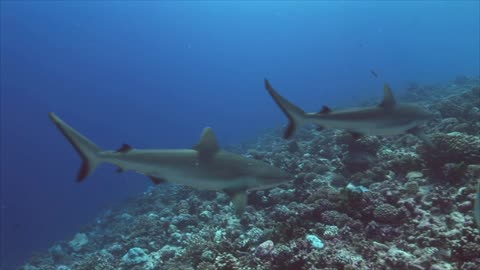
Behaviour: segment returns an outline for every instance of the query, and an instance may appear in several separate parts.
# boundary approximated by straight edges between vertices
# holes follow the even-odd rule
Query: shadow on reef
[[[480,81],[476,78],[460,76],[450,84],[424,86],[411,83],[402,101],[415,101],[435,115],[435,119],[425,125],[424,132],[431,145],[410,134],[388,137],[367,136],[357,140],[347,133],[335,130],[319,130],[303,128],[291,142],[281,139],[280,130],[271,130],[250,143],[236,147],[235,151],[248,157],[265,161],[283,169],[295,176],[295,180],[272,189],[250,192],[246,213],[238,220],[234,215],[227,196],[221,193],[198,191],[182,186],[167,185],[150,188],[142,195],[117,208],[108,210],[82,229],[71,241],[58,242],[46,252],[36,254],[21,268],[25,270],[112,269],[217,269],[222,270],[245,269],[398,269],[475,270],[480,264],[480,236],[472,215],[476,183],[480,177]]]

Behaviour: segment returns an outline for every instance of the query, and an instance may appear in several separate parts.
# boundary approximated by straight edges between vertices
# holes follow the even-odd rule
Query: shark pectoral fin
[[[168,182],[165,179],[157,177],[152,176],[148,176],[155,185],[159,185],[160,184]]]
[[[232,201],[233,205],[235,209],[235,213],[237,216],[241,216],[244,212],[247,204],[247,195],[245,190],[238,190],[234,191],[230,190],[225,190],[225,191],[230,197]]]
[[[385,83],[384,88],[384,97],[383,101],[379,104],[379,107],[381,107],[387,110],[391,110],[395,106],[396,102],[392,91],[390,87],[387,83]]]
[[[216,137],[212,128],[208,127],[206,127],[203,131],[199,143],[195,146],[192,148],[198,151],[199,159],[204,161],[206,160],[210,160],[220,149],[219,145],[218,145]]]

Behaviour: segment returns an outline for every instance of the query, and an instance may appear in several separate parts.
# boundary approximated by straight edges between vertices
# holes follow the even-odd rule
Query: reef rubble
[[[293,269],[351,269],[478,270],[480,263],[480,233],[473,219],[473,206],[477,182],[480,178],[480,79],[460,76],[452,82],[440,85],[424,86],[412,83],[398,100],[417,102],[436,116],[422,128],[430,144],[411,134],[388,137],[368,136],[356,139],[345,131],[303,128],[293,140],[283,140],[279,129],[270,130],[252,142],[231,148],[251,158],[266,161],[291,173],[294,178],[290,182],[271,189],[249,192],[246,213],[237,219],[226,194],[167,184],[151,187],[140,196],[118,207],[104,212],[70,239],[58,242],[46,251],[36,253],[20,268],[24,270],[91,270],[128,269],[139,270],[168,269],[228,270]]]

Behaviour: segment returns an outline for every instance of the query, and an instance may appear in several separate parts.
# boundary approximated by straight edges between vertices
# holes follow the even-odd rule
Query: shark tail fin
[[[88,139],[71,127],[57,116],[50,111],[49,116],[52,121],[72,145],[81,157],[83,161],[77,176],[77,182],[82,182],[86,177],[92,173],[101,161],[99,155],[101,149]]]
[[[289,122],[284,134],[284,138],[287,139],[291,138],[294,134],[297,128],[301,126],[304,122],[306,118],[306,115],[304,111],[280,95],[271,85],[269,81],[265,78],[265,87],[268,92],[276,103],[288,118]]]

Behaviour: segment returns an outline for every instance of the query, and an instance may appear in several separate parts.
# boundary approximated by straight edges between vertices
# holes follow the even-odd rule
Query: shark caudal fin
[[[77,182],[81,182],[89,175],[93,172],[96,167],[101,161],[98,155],[101,150],[95,144],[72,128],[53,113],[52,112],[48,114],[52,121],[58,128],[72,145],[81,157],[83,161],[77,176]]]
[[[268,92],[276,103],[284,113],[288,117],[289,121],[287,128],[285,131],[284,136],[285,139],[291,138],[294,134],[297,128],[302,125],[306,116],[304,111],[280,95],[271,85],[267,79],[264,79],[265,87]]]

